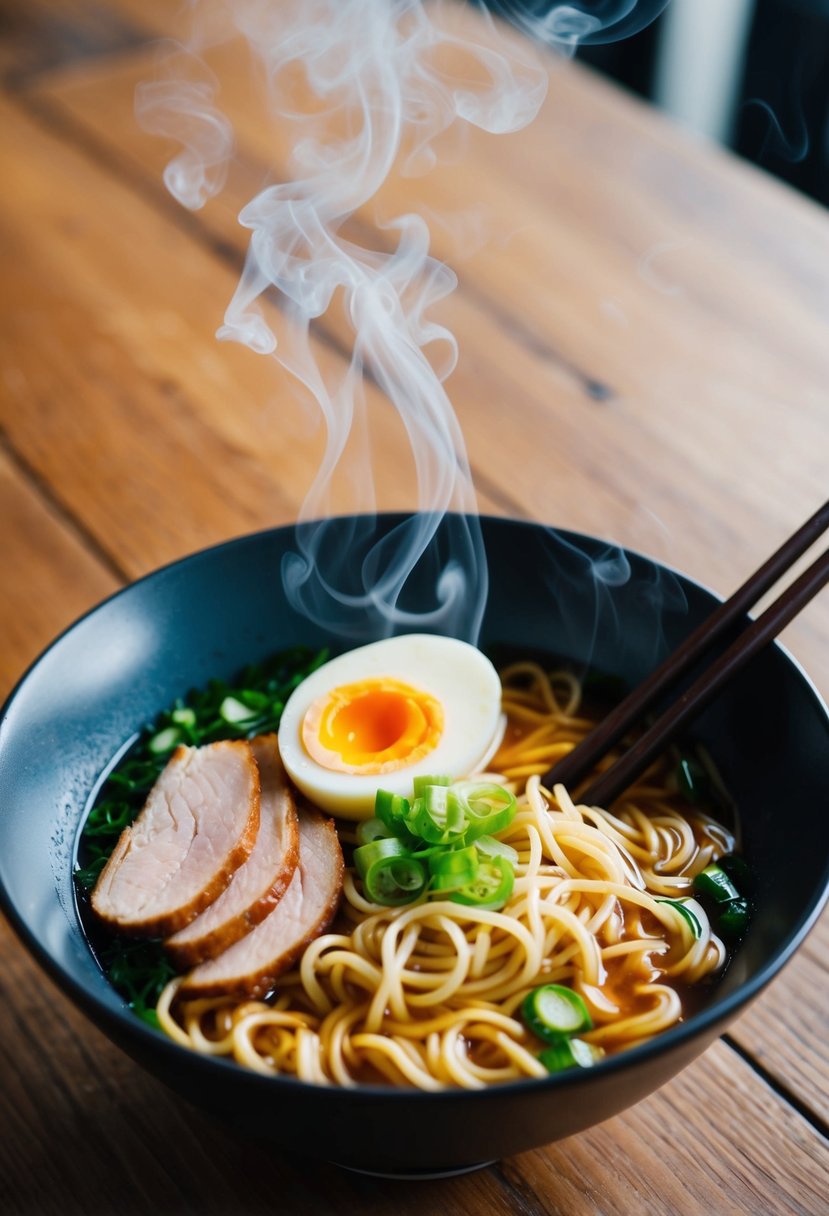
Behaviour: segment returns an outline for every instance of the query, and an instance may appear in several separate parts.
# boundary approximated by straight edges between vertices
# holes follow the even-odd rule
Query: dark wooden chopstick
[[[554,766],[542,779],[547,789],[560,782],[572,789],[584,778],[607,751],[640,720],[650,705],[673,685],[694,662],[705,654],[718,638],[754,604],[829,527],[829,500],[728,599],[721,605],[593,731],[581,744]],[[829,550],[802,574],[763,615],[746,627],[735,642],[636,743],[626,755],[579,796],[581,801],[607,806],[646,766],[693,715],[700,711],[735,672],[780,631],[829,580]]]

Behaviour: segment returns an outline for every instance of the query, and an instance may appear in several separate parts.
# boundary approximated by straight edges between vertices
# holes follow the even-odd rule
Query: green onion
[[[431,844],[447,844],[460,841],[464,834],[466,823],[461,806],[453,790],[443,786],[426,786],[426,793],[416,798],[406,819],[406,826],[412,834]]]
[[[441,786],[448,787],[453,783],[451,777],[443,775],[437,776],[424,775],[414,777],[413,782],[413,792],[415,798],[425,796],[428,788]]]
[[[375,796],[375,814],[385,825],[390,831],[396,834],[397,829],[405,826],[405,821],[410,809],[410,803],[405,797],[393,794],[386,790],[378,789]]]
[[[432,877],[431,887],[436,891],[445,892],[460,890],[476,879],[479,866],[477,849],[473,846],[449,850],[434,850],[428,860],[429,871]]]
[[[373,818],[360,822],[357,828],[356,833],[360,845],[365,845],[389,836],[389,830],[386,824],[380,818],[374,817]]]
[[[426,889],[427,877],[425,869],[421,862],[411,857],[381,858],[368,870],[364,879],[364,887],[369,899],[376,903],[386,906],[398,906],[412,902]]]
[[[406,856],[407,852],[405,845],[398,839],[394,837],[383,837],[364,844],[354,850],[353,860],[360,877],[364,879],[371,866],[378,860]]]
[[[738,897],[739,893],[724,870],[717,864],[711,863],[695,877],[693,886],[697,894],[710,897],[713,901],[719,904],[726,903]]]
[[[219,707],[219,714],[223,721],[232,725],[236,725],[247,722],[257,716],[257,712],[235,696],[226,696],[222,701]]]
[[[427,887],[426,869],[420,861],[409,856],[403,843],[395,837],[386,837],[361,846],[354,851],[354,863],[362,880],[366,895],[373,902],[388,906],[397,906],[411,902]]]
[[[560,1038],[556,1043],[542,1051],[539,1055],[539,1059],[549,1072],[557,1072],[576,1067],[590,1067],[603,1057],[604,1053],[603,1049],[579,1039]]]
[[[720,934],[730,940],[741,937],[747,928],[750,918],[750,909],[748,901],[743,898],[737,898],[724,905],[717,921],[717,927]]]
[[[422,892],[421,875],[428,873],[429,894],[471,906],[495,909],[504,906],[513,891],[518,852],[490,834],[511,824],[516,812],[516,800],[510,792],[492,783],[469,781],[453,783],[449,777],[423,775],[413,781],[413,802],[384,789],[375,792],[375,818],[357,829],[360,844],[353,857],[367,894],[372,887],[375,901],[396,904],[415,900]],[[405,859],[416,864],[409,870],[400,868]],[[480,841],[480,849],[473,847],[473,841]],[[410,892],[407,900],[403,897],[407,888]]]
[[[731,853],[721,856],[717,863],[732,881],[739,892],[749,895],[754,892],[754,877],[751,868],[746,860],[738,854]]]
[[[548,1043],[556,1043],[561,1037],[579,1033],[591,1029],[593,1024],[587,1007],[581,996],[565,985],[549,984],[537,988],[528,993],[521,1006],[522,1017],[530,1030],[539,1038]]]
[[[176,724],[187,728],[191,728],[195,726],[197,721],[195,710],[189,707],[181,707],[173,710],[171,714],[172,721]]]
[[[148,750],[155,755],[161,755],[172,751],[181,740],[181,731],[176,727],[171,726],[161,730],[150,738],[147,744]]]
[[[483,835],[491,835],[508,827],[516,815],[517,804],[514,795],[502,787],[491,783],[469,781],[458,783],[451,788],[466,822],[465,838],[468,843]]]
[[[656,902],[668,905],[674,908],[686,922],[689,926],[695,939],[699,940],[702,935],[702,925],[694,911],[689,907],[686,901],[667,898],[657,898]]]
[[[512,893],[515,877],[513,867],[504,858],[497,857],[480,861],[474,880],[457,890],[453,891],[449,897],[453,902],[485,909],[495,910],[504,906]]]
[[[514,866],[519,862],[519,854],[512,846],[489,835],[484,835],[476,838],[475,845],[479,853],[487,857],[500,857],[507,861]]]

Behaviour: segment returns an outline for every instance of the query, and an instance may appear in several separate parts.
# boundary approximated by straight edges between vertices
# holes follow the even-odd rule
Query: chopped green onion
[[[161,755],[172,751],[181,740],[181,732],[177,727],[171,726],[158,732],[150,738],[147,744],[148,750],[154,755]]]
[[[383,837],[366,843],[354,850],[353,858],[355,866],[361,878],[365,879],[366,874],[373,864],[382,859],[404,857],[408,854],[405,845],[395,837]]]
[[[717,929],[721,935],[731,940],[741,937],[748,926],[750,918],[750,907],[748,901],[743,898],[737,898],[724,905],[717,921]]]
[[[387,838],[390,834],[388,827],[381,819],[374,817],[373,818],[360,822],[357,828],[356,834],[360,845],[364,845],[369,844],[377,840]]]
[[[481,861],[474,879],[470,883],[451,893],[449,897],[453,902],[475,907],[494,910],[503,907],[512,893],[515,877],[513,867],[504,858],[496,857]]]
[[[457,800],[467,824],[465,838],[468,844],[483,835],[491,835],[508,827],[514,818],[517,807],[516,799],[512,793],[500,786],[492,783],[469,781],[456,783],[452,788],[452,792]]]
[[[447,844],[457,842],[463,837],[466,823],[459,801],[452,790],[441,786],[429,786],[426,790],[426,794],[416,798],[407,817],[406,826],[412,834],[431,844]]]
[[[197,717],[194,709],[187,707],[181,707],[173,710],[171,714],[172,721],[176,724],[187,728],[191,728],[195,726],[197,721]]]
[[[719,865],[713,863],[705,867],[695,878],[693,886],[697,894],[709,897],[718,904],[726,903],[738,897],[739,893],[729,877]]]
[[[521,1007],[522,1016],[529,1029],[539,1038],[546,1042],[555,1043],[562,1037],[590,1030],[593,1024],[583,997],[564,985],[550,984],[532,990],[525,998]]]
[[[453,783],[449,777],[422,775],[413,781],[413,801],[381,788],[375,795],[375,818],[357,828],[359,845],[353,858],[368,895],[376,901],[395,905],[417,899],[425,888],[427,872],[431,895],[474,906],[493,909],[503,907],[513,890],[518,852],[494,837],[484,829],[500,830],[513,820],[517,805],[513,794],[495,784],[470,781]],[[481,840],[480,850],[473,846],[474,840]],[[403,861],[414,863],[404,868]]]
[[[415,798],[425,796],[426,792],[429,787],[447,787],[451,785],[452,781],[451,777],[443,775],[439,776],[422,775],[414,777],[413,782],[413,792]]]
[[[549,1072],[557,1072],[576,1067],[589,1067],[605,1056],[602,1048],[588,1043],[580,1039],[560,1038],[556,1043],[542,1051],[539,1055],[539,1059]]]
[[[270,699],[266,693],[260,690],[250,689],[242,689],[238,694],[238,700],[246,707],[258,714],[270,707]]]
[[[222,701],[219,707],[219,715],[224,722],[233,725],[242,724],[254,719],[257,715],[257,710],[253,709],[234,696],[226,696]]]
[[[479,853],[487,857],[501,857],[514,866],[519,862],[519,854],[512,846],[489,835],[483,835],[475,839],[475,845]]]
[[[382,789],[378,789],[375,796],[375,814],[386,826],[390,831],[395,832],[397,828],[405,826],[405,821],[410,809],[410,803],[406,798]]]
[[[751,895],[754,890],[754,877],[751,868],[746,860],[741,855],[732,853],[721,856],[717,863],[732,881],[739,892]]]
[[[437,891],[445,892],[459,890],[474,880],[478,871],[478,854],[474,845],[462,848],[447,850],[435,850],[428,859],[429,870],[432,877],[432,888]]]
[[[689,907],[687,902],[682,900],[666,898],[657,898],[656,902],[668,905],[674,908],[686,922],[689,926],[695,939],[699,940],[702,935],[702,925],[694,911]]]
[[[411,902],[424,890],[427,884],[426,869],[420,861],[407,855],[405,845],[395,837],[386,837],[361,846],[354,851],[354,861],[363,883],[366,895],[373,902],[388,906],[396,906]]]
[[[381,858],[368,870],[364,879],[365,892],[373,902],[386,906],[398,906],[412,902],[426,889],[427,877],[425,869],[421,862],[411,857]]]

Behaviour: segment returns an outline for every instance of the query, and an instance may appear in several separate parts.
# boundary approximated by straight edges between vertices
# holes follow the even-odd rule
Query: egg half
[[[496,751],[504,729],[499,678],[491,662],[477,648],[455,639],[426,635],[406,635],[377,642],[340,655],[313,672],[293,693],[284,708],[279,730],[279,746],[284,766],[297,787],[317,806],[345,819],[363,819],[372,816],[377,788],[410,796],[414,776],[428,774],[459,778],[482,768]]]

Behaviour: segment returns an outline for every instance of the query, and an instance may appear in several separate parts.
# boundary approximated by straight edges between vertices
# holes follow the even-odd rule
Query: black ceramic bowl
[[[293,529],[280,529],[231,542],[169,566],[117,594],[73,626],[34,665],[8,701],[0,722],[0,884],[3,906],[27,946],[69,997],[118,1045],[184,1097],[292,1150],[379,1172],[416,1174],[467,1167],[575,1133],[628,1107],[668,1080],[698,1054],[785,964],[818,915],[827,887],[825,814],[829,775],[829,720],[825,706],[797,665],[776,645],[764,652],[696,724],[695,736],[708,744],[740,806],[745,846],[758,879],[757,910],[747,937],[707,1008],[659,1038],[582,1072],[468,1092],[423,1093],[370,1087],[347,1091],[258,1076],[227,1062],[187,1053],[134,1017],[102,976],[81,933],[71,875],[77,833],[97,778],[127,738],[183,692],[299,641],[313,645],[333,641],[287,607],[278,574],[282,555],[293,548]],[[480,644],[545,649],[636,681],[712,609],[715,598],[695,584],[635,555],[609,563],[607,544],[586,537],[558,534],[533,525],[489,518],[482,523],[492,580]],[[380,517],[379,529],[390,529],[396,517]]]

